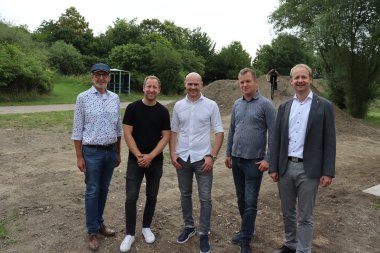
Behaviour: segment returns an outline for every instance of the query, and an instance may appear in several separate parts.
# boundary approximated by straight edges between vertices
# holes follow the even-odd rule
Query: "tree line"
[[[270,15],[268,20],[275,28],[277,36],[269,45],[260,45],[253,60],[238,40],[218,51],[215,48],[215,42],[200,28],[190,29],[177,26],[174,22],[155,19],[146,19],[138,22],[136,18],[131,20],[117,18],[111,26],[103,33],[95,36],[87,21],[74,7],[70,7],[56,20],[44,20],[36,30],[31,33],[26,26],[16,26],[0,20],[0,93],[34,92],[40,94],[52,92],[54,73],[66,75],[78,75],[86,73],[94,62],[105,62],[114,68],[131,71],[131,90],[139,90],[144,77],[153,74],[159,77],[163,83],[162,94],[172,94],[183,92],[182,82],[187,72],[196,71],[202,75],[206,84],[219,79],[235,79],[239,70],[247,66],[255,68],[258,75],[265,74],[270,68],[275,68],[283,75],[288,75],[292,66],[298,63],[305,63],[321,73],[327,84],[329,98],[342,109],[346,109],[352,116],[360,118],[365,117],[370,102],[379,96],[380,56],[380,2],[376,0],[305,0],[301,2],[293,0],[283,0],[275,11]]]

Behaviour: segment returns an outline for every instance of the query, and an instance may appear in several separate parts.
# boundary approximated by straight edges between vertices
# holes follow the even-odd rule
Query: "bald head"
[[[195,72],[192,72],[188,74],[185,79],[185,85],[187,81],[190,80],[196,80],[199,84],[203,84],[201,75]]]

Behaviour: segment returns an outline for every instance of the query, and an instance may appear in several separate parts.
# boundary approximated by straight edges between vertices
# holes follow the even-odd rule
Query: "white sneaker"
[[[135,240],[135,236],[127,235],[126,235],[120,246],[120,251],[123,252],[128,252],[130,249],[132,245]]]
[[[147,244],[148,243],[153,243],[155,241],[155,237],[150,228],[142,228],[142,233]]]

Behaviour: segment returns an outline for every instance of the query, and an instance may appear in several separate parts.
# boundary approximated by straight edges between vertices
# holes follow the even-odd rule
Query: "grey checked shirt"
[[[257,91],[255,96],[252,100],[248,101],[242,97],[235,101],[232,111],[228,139],[226,155],[228,157],[237,157],[247,159],[263,158],[269,162],[270,155],[269,152],[272,141],[272,136],[276,115],[276,111],[271,101],[264,97]],[[266,152],[267,140],[268,135],[268,152]]]

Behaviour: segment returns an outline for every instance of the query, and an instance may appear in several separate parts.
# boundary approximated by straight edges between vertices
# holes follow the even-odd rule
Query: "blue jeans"
[[[208,172],[204,173],[201,172],[201,167],[205,161],[203,159],[199,161],[192,163],[188,160],[189,161],[184,161],[179,158],[178,161],[182,165],[182,169],[177,169],[178,182],[179,188],[181,195],[181,202],[183,218],[186,227],[194,227],[194,221],[192,213],[193,209],[192,204],[193,175],[195,175],[197,181],[199,198],[201,206],[200,211],[200,230],[199,234],[207,235],[210,230],[210,225],[212,205],[211,195],[213,176],[212,170]]]
[[[163,172],[163,160],[154,161],[148,168],[143,168],[139,167],[136,160],[129,159],[128,164],[126,178],[126,197],[125,208],[126,230],[126,235],[135,235],[136,219],[136,205],[139,195],[141,184],[145,174],[146,182],[146,201],[143,216],[143,228],[147,228],[151,226],[152,221],[154,214],[157,201],[157,197],[159,189],[160,180],[162,176]]]
[[[245,159],[236,157],[232,157],[232,170],[233,176],[236,192],[239,211],[242,220],[241,223],[241,241],[250,241],[253,237],[257,212],[257,208],[258,198],[262,180],[262,172],[258,170],[258,165],[255,164],[262,159]]]
[[[92,146],[82,146],[82,151],[86,166],[85,179],[86,186],[85,199],[86,223],[88,234],[98,233],[100,225],[104,222],[103,214],[107,198],[110,183],[116,162],[117,153],[116,152],[116,145],[113,147],[108,149]]]

